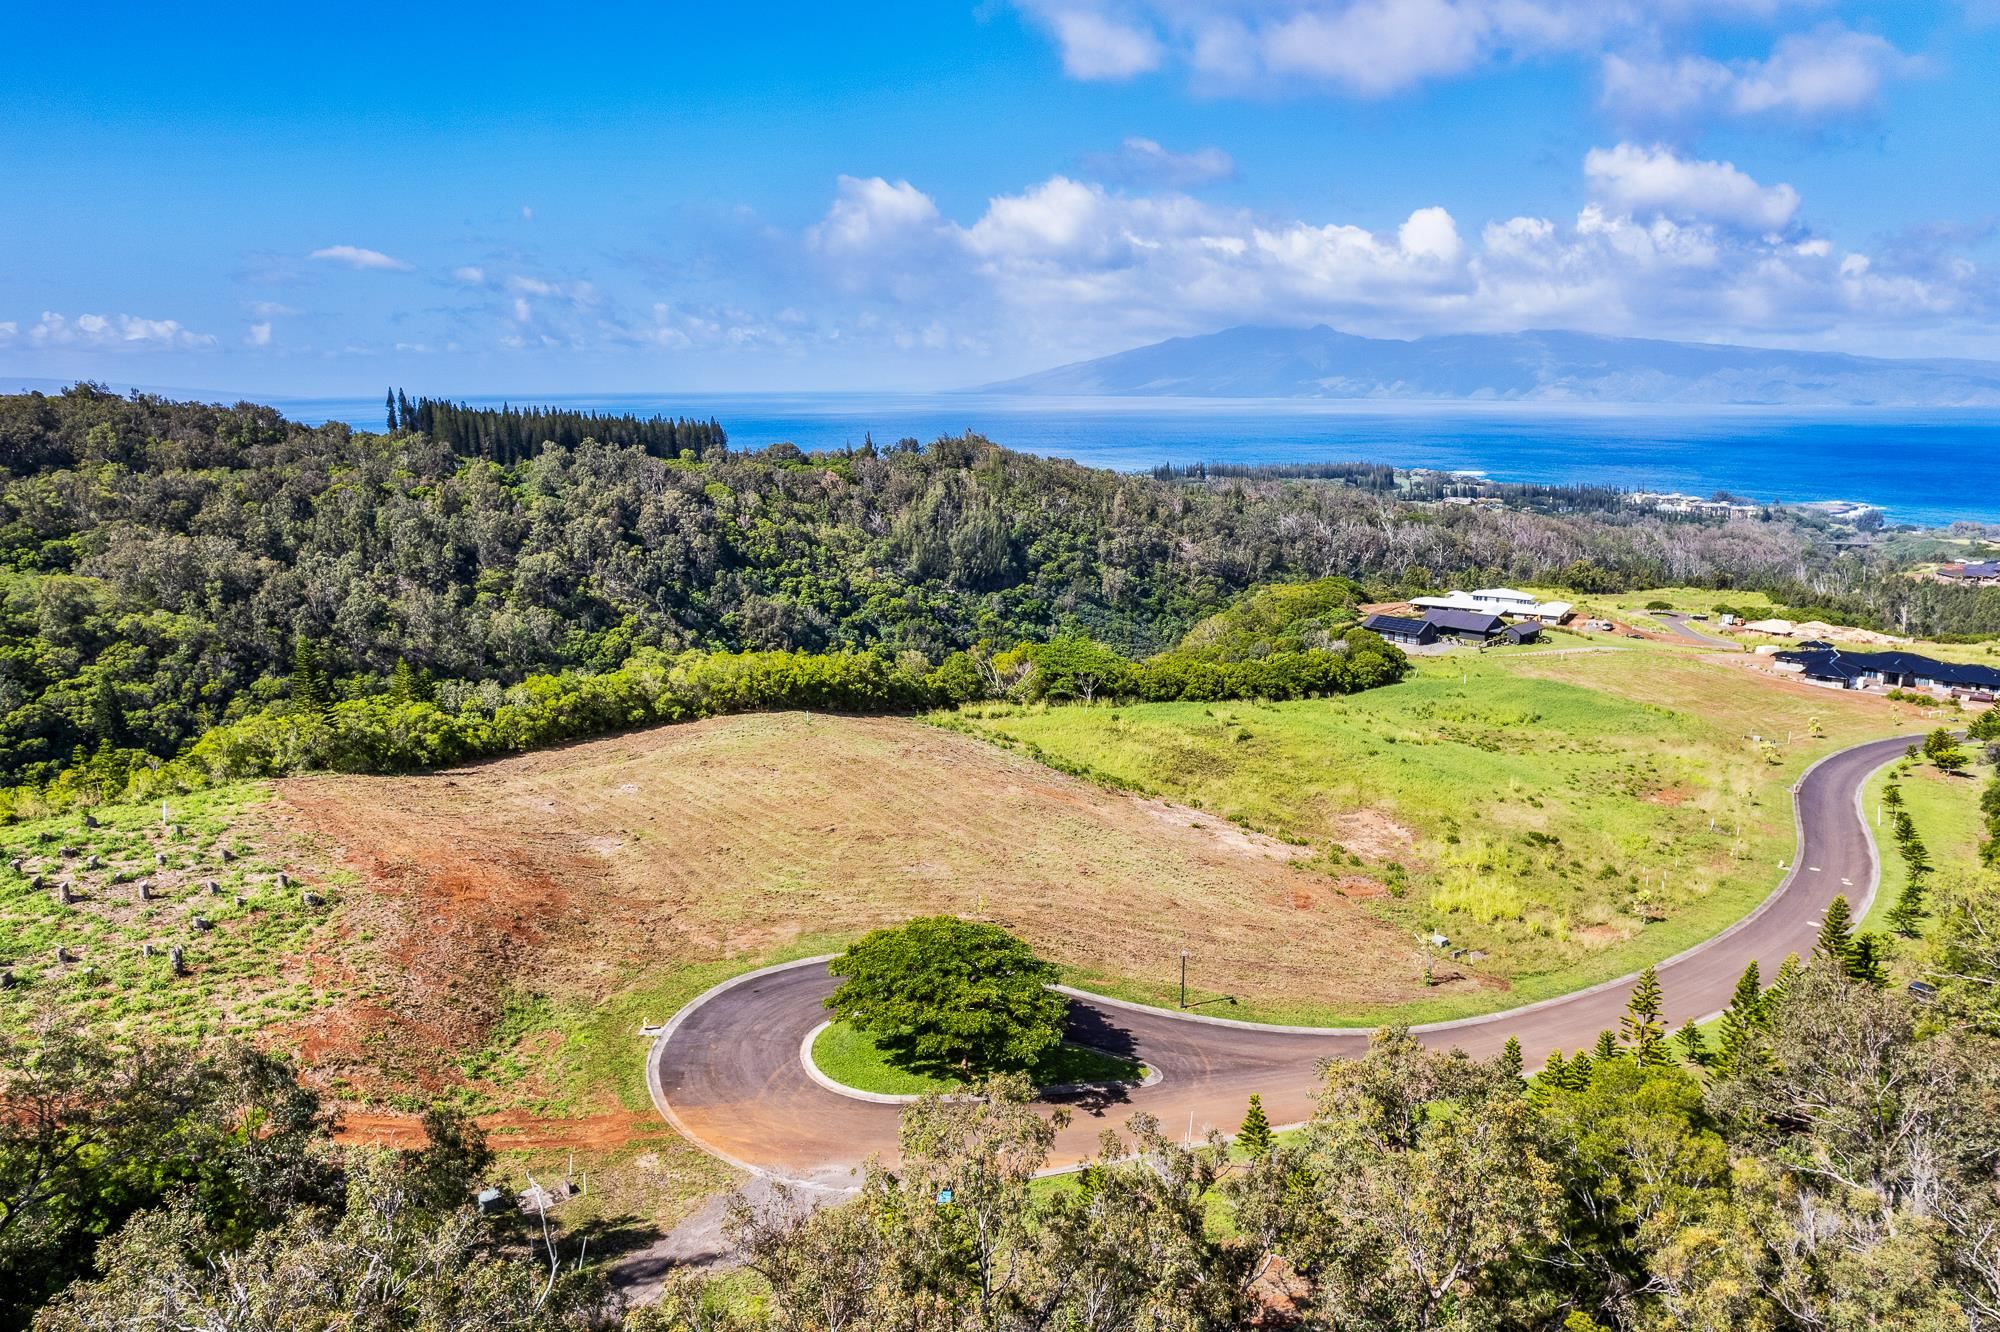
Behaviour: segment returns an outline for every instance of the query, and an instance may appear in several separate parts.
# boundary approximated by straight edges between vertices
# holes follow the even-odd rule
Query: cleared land
[[[0,1023],[15,1028],[44,1013],[110,1033],[196,1038],[275,1027],[305,1031],[311,1014],[362,998],[369,983],[348,964],[350,937],[335,920],[346,876],[307,876],[274,846],[267,824],[267,791],[240,785],[173,799],[164,820],[159,805],[126,805],[95,810],[92,827],[79,813],[0,827],[0,965],[13,979],[0,993]],[[181,950],[182,970],[173,970],[174,949]]]
[[[442,1086],[463,1081],[475,1105],[569,1116],[618,1107],[639,1118],[649,1113],[640,1073],[638,1025],[663,1019],[706,986],[755,964],[832,950],[860,932],[925,912],[977,914],[1018,931],[1077,978],[1116,977],[1163,995],[1189,948],[1194,972],[1254,984],[1269,1002],[1308,1002],[1362,1013],[1406,1004],[1423,994],[1420,964],[1408,935],[1364,910],[1298,848],[1188,808],[1102,789],[977,740],[911,721],[787,713],[737,717],[659,729],[420,778],[301,778],[279,784],[275,810],[295,836],[359,877],[374,939],[395,964],[394,993],[330,1028],[320,1057],[361,1067],[396,1060],[405,1076]]]
[[[1794,836],[1788,790],[1807,764],[1834,748],[1908,727],[1918,711],[1749,673],[1725,657],[1637,643],[1619,652],[1459,654],[1425,661],[1404,685],[1342,699],[1280,704],[1173,704],[1085,708],[976,707],[957,715],[957,724],[1119,786],[1185,802],[1310,848],[1313,864],[1406,938],[1437,931],[1451,941],[1434,962],[1438,986],[1395,1016],[1425,1021],[1531,1001],[1632,970],[1685,949],[1742,915],[1771,890]],[[1255,1015],[1305,1021],[1352,1020],[1354,1011],[1299,990],[1282,994],[1260,984],[1244,997]],[[1130,986],[1122,992],[1158,999],[1159,991]]]

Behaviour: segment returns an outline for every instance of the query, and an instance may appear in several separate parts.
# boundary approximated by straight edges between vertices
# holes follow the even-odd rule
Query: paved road
[[[899,1107],[858,1101],[829,1091],[810,1080],[799,1057],[802,1040],[825,1016],[821,1002],[834,986],[822,959],[752,973],[711,991],[684,1010],[653,1045],[648,1071],[652,1096],[663,1114],[696,1143],[735,1164],[779,1177],[838,1187],[851,1181],[853,1167],[872,1152],[893,1159]],[[1157,1085],[1104,1096],[1068,1099],[1073,1118],[1055,1142],[1051,1166],[1071,1165],[1095,1153],[1098,1133],[1143,1109],[1171,1129],[1235,1129],[1251,1092],[1261,1093],[1274,1124],[1303,1121],[1310,1114],[1319,1060],[1357,1056],[1369,1038],[1363,1030],[1282,1028],[1196,1017],[1072,992],[1072,1037],[1132,1054],[1165,1075]],[[1871,742],[1833,754],[1808,771],[1794,797],[1802,856],[1770,898],[1735,927],[1659,966],[1670,1027],[1720,1011],[1746,963],[1754,957],[1768,978],[1789,952],[1810,953],[1825,905],[1844,893],[1861,916],[1878,878],[1874,845],[1857,809],[1860,788],[1869,775],[1904,752],[1908,737]],[[1513,1034],[1535,1063],[1551,1049],[1586,1047],[1601,1029],[1618,1027],[1632,977],[1494,1015],[1416,1029],[1425,1043],[1489,1057]]]
[[[1740,644],[1693,628],[1686,614],[1673,612],[1650,612],[1673,636],[1679,639],[1709,647],[1717,647],[1740,650]]]

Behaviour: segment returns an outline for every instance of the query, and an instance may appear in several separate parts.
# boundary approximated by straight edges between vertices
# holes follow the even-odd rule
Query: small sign
[[[954,1194],[953,1190],[948,1187],[940,1189],[937,1195],[937,1201],[939,1205],[948,1205],[953,1202]]]

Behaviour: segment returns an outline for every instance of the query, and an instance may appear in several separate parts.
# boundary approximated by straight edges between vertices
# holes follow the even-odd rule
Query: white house
[[[1412,599],[1412,604],[1420,610],[1468,611],[1536,620],[1546,624],[1559,625],[1570,617],[1572,604],[1565,601],[1540,602],[1529,594],[1508,588],[1487,588],[1468,593],[1455,590],[1441,597],[1420,597]]]

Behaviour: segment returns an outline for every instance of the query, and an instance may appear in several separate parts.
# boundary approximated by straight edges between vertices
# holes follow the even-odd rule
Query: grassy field
[[[1577,654],[1463,655],[1422,660],[1410,682],[1350,698],[1292,703],[1035,708],[977,705],[946,720],[1107,783],[1197,806],[1312,851],[1311,864],[1408,939],[1440,932],[1466,955],[1433,957],[1434,989],[1393,1016],[1413,1021],[1452,1017],[1541,998],[1619,974],[1679,951],[1736,919],[1770,891],[1794,838],[1788,789],[1809,762],[1836,747],[1896,730],[1899,709],[1873,698],[1844,697],[1753,674],[1729,662],[1638,643],[1626,650]],[[1312,1022],[1363,1016],[1308,997],[1237,992],[1251,1016]],[[1116,993],[1158,1002],[1162,990],[1101,974],[1087,979]]]
[[[281,888],[276,875],[297,865],[272,852],[263,826],[268,789],[246,784],[173,799],[163,822],[160,805],[112,806],[93,811],[94,828],[77,815],[38,819],[0,829],[0,966],[11,971],[14,984],[0,992],[0,1022],[16,1028],[44,1012],[105,1031],[190,1038],[252,1031],[278,1024],[304,1024],[309,1015],[366,993],[366,981],[343,963],[349,939],[336,920],[348,875],[319,875]],[[171,949],[183,949],[182,973],[173,971]],[[321,901],[308,906],[307,889]]]
[[[912,1095],[963,1090],[964,1079],[905,1068],[894,1062],[873,1037],[843,1022],[835,1022],[819,1033],[812,1046],[813,1060],[822,1073],[834,1081],[857,1090],[888,1095]],[[1146,1075],[1143,1066],[1099,1052],[1062,1044],[1044,1058],[1028,1074],[1037,1086],[1093,1082],[1138,1081]]]

